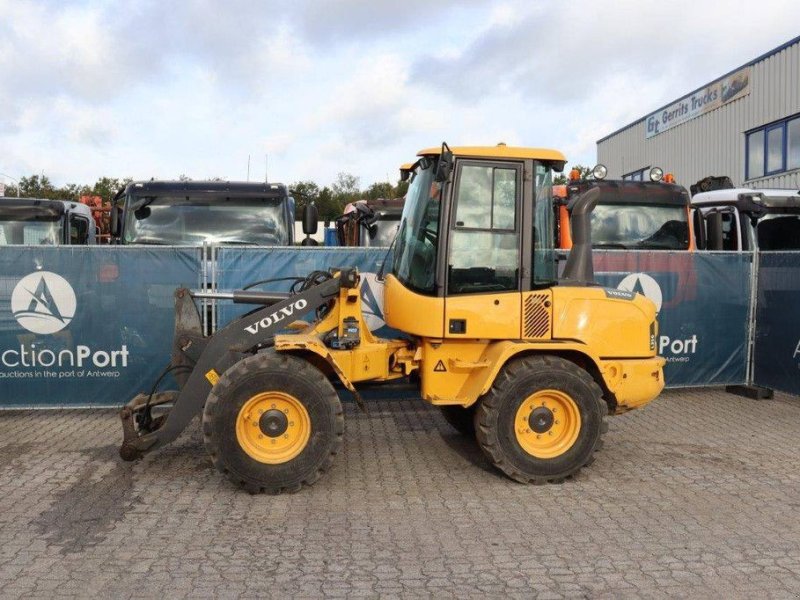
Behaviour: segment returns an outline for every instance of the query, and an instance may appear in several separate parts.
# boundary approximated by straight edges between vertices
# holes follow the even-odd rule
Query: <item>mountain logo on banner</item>
[[[75,315],[77,304],[75,292],[67,280],[55,273],[44,271],[38,271],[30,274],[22,278],[15,287],[11,296],[11,310],[19,325],[33,333],[40,334],[50,334],[55,333],[67,327]]]
[[[661,288],[655,279],[646,273],[633,273],[628,275],[618,284],[617,289],[641,294],[651,300],[656,305],[656,312],[660,312],[663,299]]]

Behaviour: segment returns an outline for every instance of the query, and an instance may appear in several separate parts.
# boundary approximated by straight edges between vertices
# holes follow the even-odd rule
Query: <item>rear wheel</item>
[[[475,434],[474,418],[476,403],[467,408],[455,405],[448,405],[439,407],[443,416],[448,423],[450,425],[461,434],[471,436]]]
[[[203,415],[203,428],[205,445],[216,468],[233,481],[253,493],[263,491],[274,493],[299,490],[302,486],[314,483],[331,465],[341,445],[344,425],[342,406],[332,385],[318,369],[301,358],[268,351],[244,359],[225,372],[208,396]]]
[[[601,437],[608,427],[603,420],[608,411],[600,388],[588,373],[573,363],[557,357],[541,356],[528,356],[510,362],[499,373],[492,388],[481,400],[475,415],[476,436],[481,448],[494,465],[513,479],[527,483],[561,482],[594,460],[594,454],[602,445]]]

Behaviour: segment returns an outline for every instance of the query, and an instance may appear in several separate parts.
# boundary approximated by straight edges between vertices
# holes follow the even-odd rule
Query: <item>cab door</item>
[[[446,269],[445,336],[449,338],[474,339],[517,339],[520,335],[521,294],[520,290],[521,268],[521,208],[523,164],[515,162],[460,160],[456,163],[453,199],[448,237]]]

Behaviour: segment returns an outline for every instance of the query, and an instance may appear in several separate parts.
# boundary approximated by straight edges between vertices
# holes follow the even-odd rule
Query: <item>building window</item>
[[[631,172],[627,174],[623,175],[622,179],[628,181],[645,181],[646,174],[650,167],[646,167],[641,169]]]
[[[787,169],[795,169],[800,168],[800,118],[796,118],[788,122],[787,127]]]
[[[800,168],[800,116],[796,115],[787,119],[761,127],[746,134],[746,179],[753,179],[786,171]]]
[[[751,179],[764,176],[764,130],[760,130],[747,135],[747,171],[746,178]]]

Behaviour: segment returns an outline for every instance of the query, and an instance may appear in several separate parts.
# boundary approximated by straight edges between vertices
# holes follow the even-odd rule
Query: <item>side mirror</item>
[[[453,166],[453,154],[448,145],[444,141],[442,144],[442,148],[436,170],[435,179],[438,182],[444,182],[448,180]]]
[[[313,235],[317,233],[319,216],[317,207],[313,201],[304,205],[302,216],[302,225],[303,233],[307,235]]]
[[[711,250],[723,250],[723,236],[722,213],[718,211],[714,211],[706,216],[707,228],[707,245],[706,249]]]
[[[693,230],[694,230],[695,245],[698,250],[702,250],[706,249],[706,241],[705,220],[700,209],[698,208],[692,211]]]
[[[112,237],[119,237],[120,233],[121,226],[120,217],[120,209],[118,205],[113,205],[111,209],[110,216],[110,233]]]

